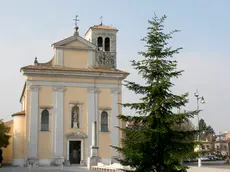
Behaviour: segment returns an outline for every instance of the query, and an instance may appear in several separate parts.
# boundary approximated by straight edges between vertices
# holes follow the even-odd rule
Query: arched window
[[[43,110],[41,114],[41,131],[49,131],[49,111],[47,110]]]
[[[105,45],[104,43],[105,49],[104,47],[105,51],[110,51],[110,38],[106,37],[105,40]]]
[[[105,111],[104,110],[101,114],[101,132],[107,132],[108,130],[108,113]]]
[[[72,116],[71,123],[71,127],[74,128],[79,128],[80,125],[79,120],[79,107],[75,105],[72,109],[71,115],[72,113],[71,118]]]
[[[98,37],[97,41],[97,45],[99,50],[102,51],[103,47],[103,41],[102,37]]]

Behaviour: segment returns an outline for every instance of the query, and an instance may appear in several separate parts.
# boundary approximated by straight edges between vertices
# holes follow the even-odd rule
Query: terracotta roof
[[[8,121],[4,122],[5,125],[8,125],[13,123],[13,120]]]
[[[90,29],[101,29],[108,30],[117,31],[119,30],[110,26],[100,25],[93,25],[95,26],[91,26],[87,31],[85,34],[86,35]]]
[[[65,71],[71,71],[75,72],[73,71],[79,72],[77,71],[82,72],[96,72],[109,73],[126,74],[128,75],[130,73],[121,70],[115,69],[107,69],[91,68],[70,68],[66,67],[52,66],[38,66],[31,65],[23,67],[22,66],[21,70],[25,69],[40,70],[48,70]]]
[[[95,25],[89,28],[101,29],[112,30],[117,31],[117,29],[110,26],[100,25]]]
[[[18,116],[25,115],[25,111],[19,111],[21,112],[17,112],[13,114],[12,113],[12,118],[14,116]]]

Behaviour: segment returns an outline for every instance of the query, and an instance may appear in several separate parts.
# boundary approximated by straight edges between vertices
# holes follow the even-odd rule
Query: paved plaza
[[[64,167],[64,168],[62,171],[60,168],[56,167],[41,167],[34,169],[25,168],[17,167],[13,167],[7,166],[9,167],[4,167],[0,168],[0,172],[89,172],[89,170],[85,167],[78,166]]]
[[[86,167],[76,166],[66,167],[62,170],[57,167],[41,167],[34,169],[24,168],[18,167],[14,167],[9,166],[1,168],[0,167],[0,172],[90,172]],[[189,168],[188,172],[230,172],[230,166],[220,166],[216,165],[218,166],[206,167],[204,166],[200,168],[198,167],[193,167],[195,166]]]

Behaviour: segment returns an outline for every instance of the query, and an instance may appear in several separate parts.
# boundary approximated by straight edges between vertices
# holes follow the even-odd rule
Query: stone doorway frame
[[[85,150],[85,145],[84,147],[85,138],[87,138],[87,135],[83,133],[79,132],[71,132],[73,133],[69,133],[66,135],[67,139],[67,143],[66,147],[67,145],[66,154],[66,160],[69,161],[70,141],[80,141],[81,143],[81,157],[80,164],[85,164],[85,156],[84,158]]]

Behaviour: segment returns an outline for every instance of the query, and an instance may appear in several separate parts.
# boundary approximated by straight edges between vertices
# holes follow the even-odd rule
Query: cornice
[[[25,69],[24,69],[23,70],[23,74],[26,75],[37,75],[53,76],[57,77],[61,76],[70,77],[78,77],[95,78],[106,78],[123,80],[124,79],[129,75],[127,74],[113,73],[99,72],[77,71],[79,72],[73,71],[62,71],[46,70],[44,73],[44,70]]]
[[[25,116],[25,114],[12,114],[11,116],[13,117],[18,116]]]
[[[52,45],[55,49],[57,46],[61,46],[76,40],[84,44],[93,49],[96,49],[97,47],[97,46],[91,43],[85,39],[78,35],[73,35],[75,36],[72,36],[57,42],[52,44],[51,47]]]
[[[96,51],[96,49],[89,47],[85,47],[71,46],[57,46],[54,48],[60,49],[64,49],[77,50],[87,50]]]

